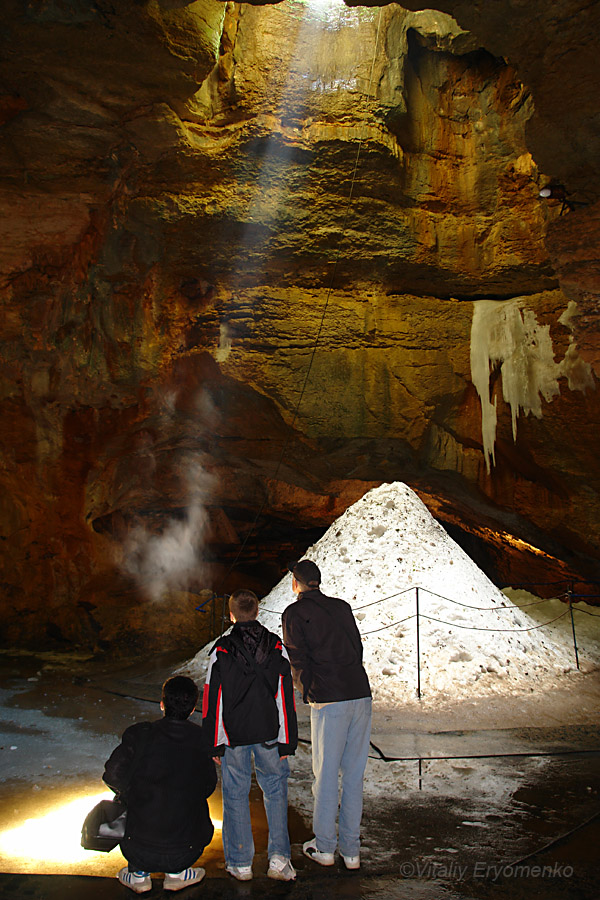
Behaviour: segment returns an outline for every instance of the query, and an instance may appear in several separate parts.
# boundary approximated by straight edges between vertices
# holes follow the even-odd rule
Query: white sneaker
[[[285,881],[293,881],[296,877],[296,872],[292,865],[290,860],[278,854],[274,854],[269,861],[269,868],[267,874],[267,876],[273,879]]]
[[[360,855],[350,856],[346,856],[340,853],[341,856],[347,869],[355,870],[360,868]]]
[[[253,875],[251,866],[226,866],[226,871],[235,878],[240,881],[248,881],[252,879]]]
[[[334,854],[318,850],[315,836],[311,839],[303,844],[303,851],[306,856],[312,859],[316,862],[324,866],[329,866],[334,865]]]
[[[195,868],[189,868],[185,869],[178,873],[165,873],[163,888],[165,890],[175,891],[183,889],[194,884],[198,884],[204,878],[206,873],[204,868],[199,867]]]
[[[141,893],[149,891],[152,889],[152,882],[149,875],[137,875],[134,873],[129,871],[127,866],[125,866],[117,873],[117,877],[120,882],[128,887],[136,893]]]

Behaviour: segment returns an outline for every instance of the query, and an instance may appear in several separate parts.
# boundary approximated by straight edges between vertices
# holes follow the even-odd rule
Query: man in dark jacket
[[[314,837],[303,845],[303,853],[322,865],[333,865],[336,846],[336,821],[338,810],[338,777],[341,772],[342,788],[339,815],[339,852],[348,869],[360,868],[360,828],[364,772],[368,755],[371,723],[371,693],[368,678],[362,663],[362,643],[350,604],[340,599],[327,597],[320,592],[321,574],[317,565],[309,559],[290,565],[292,588],[298,599],[285,609],[282,617],[283,639],[289,655],[295,686],[311,707],[311,731],[314,805],[313,814]]]
[[[164,716],[160,721],[136,723],[125,730],[120,746],[115,749],[106,763],[103,780],[127,805],[126,829],[120,848],[129,865],[120,870],[117,878],[136,893],[152,890],[151,872],[165,872],[164,890],[179,890],[201,881],[205,874],[204,868],[190,868],[213,838],[213,827],[209,814],[207,799],[214,791],[217,781],[215,764],[207,753],[201,727],[188,720],[198,701],[198,687],[189,677],[175,676],[163,684],[161,706]]]
[[[268,877],[291,882],[297,876],[289,858],[291,854],[287,820],[287,783],[289,772],[287,757],[294,754],[297,744],[297,728],[292,679],[288,658],[279,637],[266,629],[257,621],[258,599],[252,591],[238,590],[229,599],[230,617],[234,625],[230,634],[219,639],[211,650],[203,703],[203,729],[212,746],[215,758],[222,757],[223,845],[227,872],[240,881],[251,880],[254,851],[249,805],[253,756],[257,781],[263,792],[269,830],[268,851],[269,862]]]

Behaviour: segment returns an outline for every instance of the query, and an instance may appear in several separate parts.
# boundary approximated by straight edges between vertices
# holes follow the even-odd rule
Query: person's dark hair
[[[241,622],[255,620],[258,614],[259,603],[258,598],[254,592],[245,589],[241,589],[234,592],[229,599],[229,609],[234,615],[237,621]]]
[[[166,680],[162,688],[162,699],[165,717],[178,720],[186,720],[191,715],[195,708],[199,697],[199,691],[197,686],[191,678],[179,675]]]

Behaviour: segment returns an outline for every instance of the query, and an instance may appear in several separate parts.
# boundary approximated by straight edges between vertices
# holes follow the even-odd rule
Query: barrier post
[[[577,669],[580,669],[576,636],[573,613],[572,602],[572,593],[573,595],[572,587],[570,587],[567,592],[568,601],[571,621],[573,638],[574,647]]]
[[[419,617],[419,588],[415,587],[416,595],[416,633],[417,655],[417,696],[419,700],[421,696],[420,661],[420,640]]]

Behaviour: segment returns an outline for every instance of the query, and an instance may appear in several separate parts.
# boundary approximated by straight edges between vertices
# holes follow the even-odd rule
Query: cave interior
[[[454,539],[498,586],[526,584],[541,597],[568,589],[593,601],[600,584],[598,321],[600,206],[600,70],[596,64],[600,6],[575,0],[473,2],[438,0],[435,10],[413,0],[380,6],[329,0],[254,4],[201,0],[46,0],[34,3],[5,0],[2,15],[0,70],[1,336],[0,531],[3,647],[106,650],[192,649],[220,628],[223,597],[242,584],[264,595],[345,510],[373,487],[396,480],[410,486]]]

